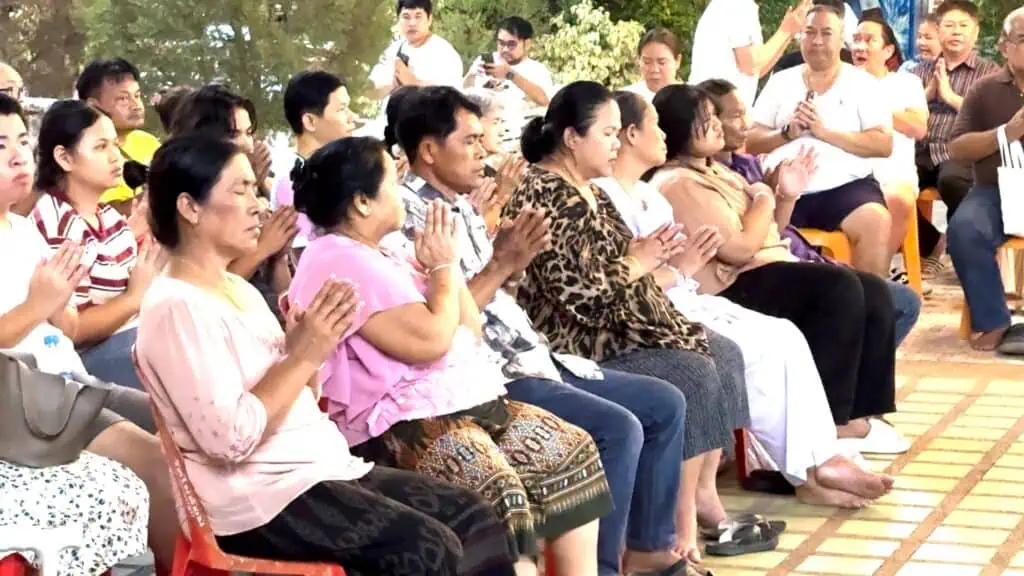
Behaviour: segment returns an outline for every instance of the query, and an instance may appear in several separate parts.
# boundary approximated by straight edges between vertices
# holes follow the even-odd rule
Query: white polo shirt
[[[757,4],[754,0],[711,0],[700,18],[693,37],[693,47],[691,59],[691,71],[688,84],[696,84],[711,79],[724,79],[734,84],[747,105],[751,105],[754,101],[758,85],[758,77],[744,74],[739,70],[734,49],[764,44]]]
[[[881,90],[879,81],[869,74],[843,62],[839,76],[827,93],[815,95],[814,103],[826,127],[837,131],[858,132],[874,128],[891,126],[892,108],[880,98]],[[769,154],[764,164],[768,170],[784,160],[796,157],[802,147],[810,147],[816,151],[818,169],[810,178],[805,194],[829,190],[873,174],[875,159],[858,157],[808,134],[786,144]],[[752,115],[754,123],[773,129],[780,129],[790,122],[799,103],[805,100],[808,90],[803,78],[804,66],[800,65],[772,75],[756,102]]]
[[[484,74],[482,62],[478,56],[471,66],[471,70],[476,72],[475,87],[479,89],[485,89],[493,91],[504,105],[506,112],[519,111],[541,106],[528,98],[525,92],[509,79],[499,80]],[[522,61],[510,67],[513,72],[539,87],[550,100],[556,93],[551,72],[542,62],[525,57]],[[500,60],[500,53],[494,52],[493,58],[495,62]]]
[[[463,76],[463,64],[460,56],[450,43],[433,33],[428,40],[418,47],[411,46],[403,37],[395,41],[383,52],[379,61],[370,72],[370,80],[376,86],[388,85],[393,81],[395,61],[399,50],[409,57],[409,69],[420,81],[429,86],[441,85],[461,88]]]

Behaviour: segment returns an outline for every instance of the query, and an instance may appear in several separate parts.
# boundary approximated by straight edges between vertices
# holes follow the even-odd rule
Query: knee
[[[420,560],[429,573],[455,574],[464,552],[459,536],[441,521],[409,509],[401,514],[395,519],[396,525],[402,527],[402,542],[396,543],[396,548],[403,551],[418,551]],[[492,510],[489,515],[497,522],[496,514]]]
[[[820,297],[830,306],[834,314],[843,316],[856,317],[862,316],[865,312],[865,298],[864,289],[855,271],[837,266],[835,272],[829,280],[829,289],[823,292]]]
[[[607,451],[609,459],[614,459],[637,456],[642,448],[644,439],[644,427],[635,414],[617,405],[612,405],[615,408],[593,413],[588,417],[591,424],[599,424],[598,428],[591,425],[591,436],[600,449],[603,457]]]
[[[999,237],[1001,233],[1001,223],[971,204],[969,200],[963,203],[949,220],[947,235],[950,251],[975,249],[981,248],[994,250],[997,246]]]
[[[886,241],[892,225],[892,218],[887,208],[881,204],[869,203],[859,207],[843,220],[840,228],[856,242]]]

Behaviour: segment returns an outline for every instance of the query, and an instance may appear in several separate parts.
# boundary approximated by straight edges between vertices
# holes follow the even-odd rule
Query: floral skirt
[[[141,480],[121,464],[84,451],[79,459],[67,465],[42,468],[27,468],[0,461],[0,526],[13,526],[46,530],[65,526],[81,528],[83,534],[82,547],[66,549],[59,554],[59,574],[77,576],[102,574],[123,560],[144,553],[147,546],[147,527],[149,515],[149,495]],[[24,555],[30,562],[35,561],[34,554],[25,551]]]
[[[536,407],[502,398],[455,414],[399,423],[380,436],[352,449],[355,454],[380,464],[414,471],[477,491],[494,506],[506,527],[513,550],[517,556],[532,556],[537,554],[536,539],[551,539],[601,517],[612,509],[612,502],[597,448],[587,433]]]

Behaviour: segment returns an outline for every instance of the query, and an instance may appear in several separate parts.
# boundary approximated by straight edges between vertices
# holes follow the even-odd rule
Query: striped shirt
[[[929,101],[928,132],[925,139],[917,143],[918,152],[923,153],[926,147],[931,161],[936,167],[950,159],[948,145],[957,114],[957,110],[947,104],[937,94]],[[999,65],[972,52],[966,60],[948,73],[951,88],[958,95],[965,96],[973,84],[980,78],[999,71]],[[919,77],[926,90],[934,71],[934,67],[937,60],[920,62],[912,73]]]
[[[111,206],[100,203],[97,214],[98,222],[95,228],[67,202],[51,194],[43,194],[33,211],[32,218],[53,253],[66,241],[76,242],[85,248],[84,264],[89,266],[89,272],[75,292],[71,302],[80,310],[102,304],[125,292],[130,272],[135,265],[138,248],[137,242],[126,219]]]

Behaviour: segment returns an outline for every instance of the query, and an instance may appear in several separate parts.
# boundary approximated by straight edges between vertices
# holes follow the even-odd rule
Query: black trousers
[[[919,155],[917,159],[918,164],[919,188],[935,187],[942,200],[947,206],[947,220],[952,217],[959,205],[967,195],[973,185],[973,175],[970,167],[951,161],[947,161],[936,167],[931,162],[929,158]],[[922,257],[926,257],[932,254],[941,238],[941,234],[931,221],[924,218],[922,214],[918,211],[919,246]]]
[[[807,340],[823,383],[835,423],[841,426],[853,419],[884,414],[895,411],[895,338],[894,312],[888,288],[883,280],[873,275],[838,266],[800,262],[778,262],[744,272],[721,295],[743,306],[765,314],[790,320],[799,328]]]
[[[475,575],[513,575],[514,560],[508,547],[505,529],[490,504],[476,493],[414,473],[377,466],[362,478],[351,482],[325,481],[315,485],[292,502],[266,525],[243,533],[217,537],[218,545],[226,552],[245,556],[288,561],[333,563],[341,565],[347,574],[371,576],[384,575],[424,576]]]

